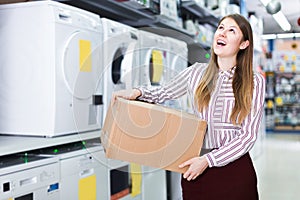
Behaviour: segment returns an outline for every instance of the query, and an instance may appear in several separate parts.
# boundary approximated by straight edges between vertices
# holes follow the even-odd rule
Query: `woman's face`
[[[247,47],[242,41],[243,35],[239,27],[235,21],[231,18],[228,17],[223,20],[218,27],[214,35],[214,40],[213,44],[214,52],[219,58],[231,57],[235,57],[240,49],[243,49]]]

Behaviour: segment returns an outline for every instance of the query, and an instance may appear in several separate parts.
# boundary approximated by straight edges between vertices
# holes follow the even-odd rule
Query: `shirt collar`
[[[230,79],[231,78],[232,78],[235,72],[236,68],[236,66],[232,67],[231,69],[224,71],[220,69],[219,70],[219,75],[225,76]]]

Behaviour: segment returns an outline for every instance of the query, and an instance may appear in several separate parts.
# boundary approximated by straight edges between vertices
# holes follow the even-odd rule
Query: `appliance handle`
[[[20,180],[20,186],[22,187],[23,186],[32,184],[37,183],[37,177],[31,177],[26,179]]]
[[[79,175],[81,176],[79,177],[86,177],[91,175],[94,174],[94,168],[90,168],[92,169],[88,169],[81,171]]]

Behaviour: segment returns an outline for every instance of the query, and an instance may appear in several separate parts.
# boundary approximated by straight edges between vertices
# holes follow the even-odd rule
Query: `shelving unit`
[[[282,72],[280,73],[276,73],[276,77],[275,79],[276,83],[275,88],[275,108],[274,115],[275,119],[274,130],[300,131],[300,128],[300,72]]]
[[[170,22],[170,19],[168,19],[163,16],[159,15],[150,9],[143,6],[137,2],[133,1],[124,1],[108,0],[104,1],[92,0],[56,0],[58,1],[81,8],[92,12],[98,14],[102,17],[107,17],[113,20],[135,27],[143,27],[147,26],[156,27],[166,27],[183,33],[192,37],[192,35],[184,29],[176,26]],[[214,15],[209,9],[201,7],[193,1],[183,1],[180,8],[181,14],[184,19],[188,16],[192,16],[193,19],[197,19],[201,23],[207,23],[215,27],[216,27],[219,20],[219,18],[214,16]]]
[[[105,17],[133,27],[141,29],[164,36],[174,37],[175,38],[186,42],[188,46],[189,52],[198,55],[196,60],[193,56],[195,55],[189,55],[189,60],[191,63],[200,61],[201,62],[206,62],[209,60],[205,55],[210,53],[210,45],[198,42],[192,34],[182,27],[179,27],[169,19],[164,16],[160,15],[152,10],[143,6],[135,1],[127,1],[107,0],[103,1],[93,0],[56,0],[67,4],[81,8],[100,15],[101,17]],[[219,18],[214,16],[214,14],[207,8],[201,7],[193,1],[183,1],[180,6],[180,11],[182,19],[191,18],[203,24],[209,24],[216,29]]]
[[[163,27],[173,29],[184,34],[192,36],[184,29],[177,27],[168,20],[162,16],[160,16],[155,13],[148,8],[145,7],[134,1],[125,1],[107,0],[103,1],[93,0],[56,0],[67,4],[81,8],[100,15],[101,17],[105,17],[133,27]]]
[[[271,71],[267,71],[266,73],[265,71],[266,79],[266,88],[265,103],[266,107],[265,107],[266,125],[266,130],[271,131],[274,129],[274,115],[275,107],[274,109],[275,103],[274,104],[275,92],[275,73]]]
[[[211,25],[215,27],[217,27],[218,22],[220,19],[213,14],[209,9],[202,7],[201,7],[193,1],[183,1],[181,7],[181,11],[184,16],[183,17],[188,15],[191,16],[191,14],[193,19],[197,19],[199,23],[205,24],[206,23]]]

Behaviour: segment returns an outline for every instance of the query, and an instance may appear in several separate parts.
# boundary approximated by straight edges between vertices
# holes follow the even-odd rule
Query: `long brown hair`
[[[249,40],[249,46],[245,49],[240,49],[237,55],[237,60],[235,72],[233,78],[232,86],[235,99],[235,103],[230,118],[233,124],[241,124],[246,117],[250,112],[251,105],[252,101],[253,87],[254,87],[253,82],[253,38],[252,29],[247,19],[242,16],[238,14],[233,14],[225,16],[221,19],[218,25],[226,18],[230,18],[234,20],[238,25],[243,35],[242,41]],[[209,105],[210,97],[211,92],[215,87],[215,81],[217,77],[219,69],[217,62],[217,56],[214,52],[213,46],[212,45],[211,53],[212,55],[208,65],[207,69],[202,78],[197,88],[195,98],[195,102],[200,112]]]

